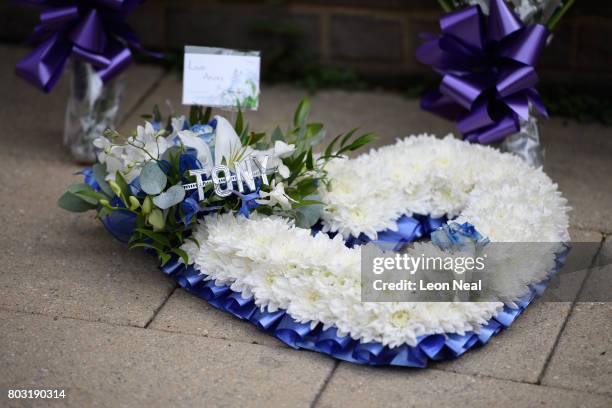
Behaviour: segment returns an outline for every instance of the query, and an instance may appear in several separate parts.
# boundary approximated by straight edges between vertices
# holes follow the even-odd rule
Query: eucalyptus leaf
[[[175,157],[180,156],[183,151],[182,147],[178,145],[177,145],[169,147],[163,154],[162,153],[161,159],[166,161],[171,162],[174,156]]]
[[[94,206],[98,206],[99,200],[107,198],[106,196],[96,191],[89,185],[85,183],[72,184],[68,189],[68,192],[72,193],[84,201]]]
[[[85,183],[79,183],[71,185],[68,189],[68,191],[72,193],[78,193],[83,192],[94,191],[92,187],[89,185]]]
[[[68,211],[75,212],[85,212],[94,209],[98,206],[88,202],[74,193],[69,191],[67,191],[59,198],[57,202],[60,207]]]
[[[162,192],[165,187],[167,182],[167,178],[165,174],[156,162],[150,161],[144,167],[140,175],[140,184],[143,191],[148,194],[152,195],[156,195]]]
[[[304,228],[308,229],[312,227],[321,217],[323,209],[323,205],[320,201],[320,197],[315,194],[304,197],[305,198],[299,203],[317,203],[315,204],[309,204],[301,206],[296,209],[296,225],[300,228]]]
[[[153,198],[153,203],[159,208],[163,209],[167,209],[183,201],[185,196],[185,192],[184,188],[180,185],[174,185],[164,192]]]

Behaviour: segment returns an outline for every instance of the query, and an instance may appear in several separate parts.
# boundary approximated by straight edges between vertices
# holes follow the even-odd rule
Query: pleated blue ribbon
[[[246,298],[226,285],[217,285],[191,266],[184,266],[177,257],[161,268],[164,273],[174,277],[179,285],[190,293],[205,300],[216,308],[229,313],[242,320],[248,321],[264,332],[276,338],[292,348],[309,350],[325,354],[337,359],[353,363],[367,365],[385,365],[424,368],[429,362],[459,357],[470,349],[487,344],[493,336],[511,325],[536,297],[542,294],[550,279],[564,264],[569,248],[562,251],[556,254],[555,265],[545,280],[530,286],[530,293],[516,302],[517,308],[505,307],[494,317],[481,327],[478,333],[472,331],[461,334],[434,334],[420,337],[416,346],[403,345],[393,348],[375,342],[363,343],[348,336],[339,336],[335,327],[324,329],[322,323],[298,322],[283,310],[269,311],[265,308],[259,308],[255,303],[253,297]],[[444,223],[443,218],[434,219],[428,216],[416,215],[412,217],[400,217],[397,231],[387,231],[374,242],[396,248],[400,242],[408,243],[429,234]],[[359,237],[346,245],[364,244],[365,238]]]

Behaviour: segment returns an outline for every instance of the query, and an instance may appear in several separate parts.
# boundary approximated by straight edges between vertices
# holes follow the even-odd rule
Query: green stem
[[[575,0],[568,0],[565,4],[554,13],[546,23],[546,27],[551,31],[553,31],[561,19],[574,3]]]
[[[450,0],[438,0],[438,2],[443,10],[446,12],[451,12],[453,9],[452,4],[450,4]]]

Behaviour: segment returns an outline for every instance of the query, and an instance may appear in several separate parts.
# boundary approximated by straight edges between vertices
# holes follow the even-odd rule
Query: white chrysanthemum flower
[[[516,157],[482,146],[465,143],[450,137],[439,139],[425,135],[406,139],[363,155],[353,160],[332,160],[327,168],[331,182],[331,189],[321,188],[321,198],[324,203],[324,229],[348,235],[364,233],[375,239],[378,231],[397,227],[396,221],[401,215],[414,213],[457,216],[456,223],[470,222],[493,242],[563,242],[568,240],[567,207],[556,186],[540,169],[533,169]],[[476,331],[503,307],[503,302],[437,302],[361,303],[360,247],[348,249],[339,233],[333,240],[326,234],[311,235],[309,230],[297,228],[287,218],[254,216],[249,219],[228,214],[208,218],[193,231],[201,248],[189,243],[184,246],[197,269],[220,284],[225,284],[247,296],[253,295],[256,304],[271,311],[283,309],[299,322],[337,327],[339,336],[347,334],[364,342],[375,341],[394,348],[403,344],[415,345],[420,336],[437,333],[460,333]],[[554,266],[554,254],[560,249],[558,244],[535,246],[527,251],[522,247],[487,247],[487,278],[486,299],[501,300],[510,305],[530,291],[528,285],[541,281]],[[440,250],[431,243],[418,243],[406,251],[413,257],[440,254]]]

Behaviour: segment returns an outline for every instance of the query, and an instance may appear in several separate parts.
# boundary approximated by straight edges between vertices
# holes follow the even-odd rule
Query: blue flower
[[[257,179],[255,181],[256,190],[247,194],[243,194],[238,192],[234,193],[240,197],[241,201],[241,208],[236,213],[248,218],[250,213],[260,205],[256,201],[257,198],[260,198],[260,194],[259,194],[262,184],[261,180]]]
[[[98,183],[95,178],[93,169],[90,167],[86,167],[88,168],[85,168],[76,174],[81,174],[83,175],[84,183],[87,184],[97,191],[101,191],[101,189]]]
[[[181,204],[181,207],[183,211],[184,215],[182,220],[185,225],[189,225],[193,218],[198,215],[199,209],[199,204],[197,198],[197,191],[195,191],[185,198]]]
[[[196,149],[189,148],[185,153],[181,154],[179,160],[179,171],[181,175],[184,175],[186,171],[194,169],[200,169],[203,167],[201,163],[197,158],[198,153]]]
[[[124,210],[116,210],[111,213],[101,218],[101,221],[105,227],[111,234],[113,237],[122,242],[127,243],[133,234],[136,227],[136,215],[130,211]],[[125,204],[116,196],[109,203],[114,207],[118,207],[125,208]]]
[[[214,127],[208,124],[199,124],[192,126],[190,130],[194,133],[195,133],[198,138],[207,143],[208,143],[212,140],[214,133]]]
[[[473,225],[469,223],[459,224],[455,222],[450,222],[452,223],[445,224],[437,230],[431,233],[431,238],[433,243],[443,250],[457,249],[461,250],[473,245],[478,247],[482,247],[489,243],[488,238],[484,237],[477,231]]]

